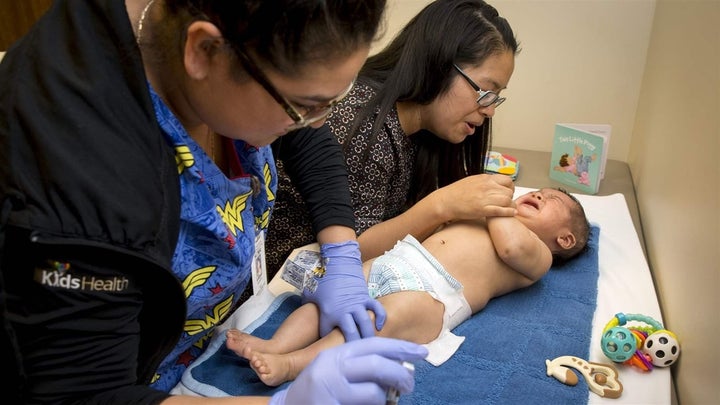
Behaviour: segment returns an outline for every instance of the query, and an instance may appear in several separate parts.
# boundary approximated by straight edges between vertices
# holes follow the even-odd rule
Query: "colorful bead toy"
[[[671,332],[665,329],[659,322],[648,316],[637,314],[628,314],[618,313],[608,323],[603,330],[601,341],[601,347],[605,355],[615,362],[635,366],[645,371],[651,371],[653,366],[662,367],[670,366],[678,359],[680,352],[680,347],[677,337]],[[628,322],[636,322],[647,326],[634,325],[629,327]]]

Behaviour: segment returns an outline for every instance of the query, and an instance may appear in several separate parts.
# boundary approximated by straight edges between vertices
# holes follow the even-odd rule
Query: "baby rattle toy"
[[[581,373],[585,379],[589,389],[593,392],[602,397],[611,398],[615,399],[620,397],[624,388],[618,378],[618,374],[615,368],[611,365],[586,361],[577,357],[571,356],[561,356],[551,360],[545,359],[547,375],[553,377],[566,385],[575,386],[578,382],[578,377],[569,368],[575,369]]]
[[[652,318],[641,314],[629,314],[617,313],[604,328],[601,340],[602,351],[606,356],[615,362],[635,366],[645,371],[651,371],[654,367],[666,367],[672,365],[678,359],[680,352],[680,346],[676,335],[668,330],[664,329],[663,325]],[[637,322],[632,326],[628,325],[628,322]]]

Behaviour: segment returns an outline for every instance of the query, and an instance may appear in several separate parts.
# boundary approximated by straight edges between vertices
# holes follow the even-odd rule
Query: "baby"
[[[389,252],[363,263],[370,295],[377,298],[387,310],[387,320],[377,335],[408,340],[420,344],[429,344],[444,335],[484,307],[490,299],[531,285],[547,273],[553,262],[568,260],[585,250],[590,227],[583,208],[577,199],[562,189],[543,188],[518,197],[515,202],[517,212],[514,217],[489,217],[484,220],[452,222],[446,225],[420,243],[409,234]],[[314,304],[308,303],[298,308],[284,320],[271,339],[265,340],[232,328],[227,331],[227,348],[249,360],[250,365],[265,384],[275,386],[294,379],[299,373],[320,351],[344,343],[344,337],[338,329],[321,338],[318,332],[318,312]]]

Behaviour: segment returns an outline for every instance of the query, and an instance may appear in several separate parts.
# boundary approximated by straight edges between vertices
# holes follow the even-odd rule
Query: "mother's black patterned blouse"
[[[415,148],[400,126],[397,109],[393,108],[385,118],[382,127],[372,140],[371,126],[377,115],[365,119],[354,136],[350,136],[354,121],[367,102],[376,93],[369,86],[358,83],[348,96],[328,116],[327,123],[338,140],[344,146],[355,219],[356,232],[359,234],[376,224],[399,215],[404,207],[410,186],[415,160]],[[266,259],[269,278],[275,274],[293,249],[315,241],[315,237],[304,201],[286,173],[282,160],[278,158],[277,164],[279,180],[275,206],[270,223],[266,245]]]

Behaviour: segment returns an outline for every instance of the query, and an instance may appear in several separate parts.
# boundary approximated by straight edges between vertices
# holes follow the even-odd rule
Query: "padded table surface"
[[[608,364],[612,362],[602,353],[600,338],[607,323],[616,313],[643,314],[663,322],[650,270],[645,257],[637,202],[628,164],[614,160],[608,160],[606,170],[606,176],[597,195],[584,195],[568,187],[568,191],[574,193],[584,206],[590,222],[600,226],[599,251],[599,272],[596,307],[591,321],[592,327],[589,351],[589,361]],[[620,398],[614,399],[602,397],[589,390],[585,381],[567,389],[587,390],[588,405],[621,404],[633,405],[638,404],[669,405],[673,402],[670,368],[657,368],[648,373],[624,364],[616,364],[624,390]],[[519,175],[516,184],[516,196],[540,187],[557,187],[562,185],[549,179],[550,153],[507,148],[493,148],[498,151],[514,156],[520,163]],[[254,322],[272,303],[274,298],[281,293],[294,290],[278,273],[261,293],[250,298],[216,331],[215,336],[222,337],[222,331],[229,327],[243,329]],[[200,386],[192,378],[192,373],[186,374],[173,392],[194,395],[216,396],[216,386],[206,384],[199,390],[193,387]],[[538,398],[541,403],[552,402],[552,399]],[[533,364],[528,366],[544,368],[545,364]],[[203,357],[212,355],[210,349]],[[203,363],[200,358],[196,365]]]

